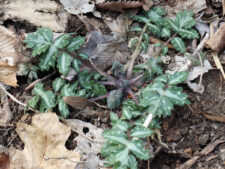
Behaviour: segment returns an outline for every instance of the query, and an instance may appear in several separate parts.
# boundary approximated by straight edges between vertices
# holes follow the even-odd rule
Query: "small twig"
[[[198,54],[200,62],[201,69],[201,73],[198,86],[200,87],[202,83],[203,71],[202,70],[203,68],[203,64],[202,59],[199,53]]]
[[[28,85],[25,89],[25,91],[27,91],[33,88],[36,84],[45,80],[49,78],[56,73],[54,72],[40,79],[35,80],[35,81]]]
[[[74,161],[70,159],[67,157],[57,157],[49,158],[51,157],[46,157],[43,159],[47,161],[48,160],[67,160],[74,163],[96,163],[96,161]]]
[[[141,78],[143,78],[141,77],[145,74],[141,74],[136,77],[130,80],[130,83],[133,84],[134,83]]]
[[[35,112],[40,112],[31,108],[25,104],[21,102],[17,99],[11,94],[0,84],[0,88],[14,101],[20,105],[24,107],[28,108],[28,110],[31,110]]]
[[[94,64],[90,58],[89,60],[90,62],[96,71],[100,74],[106,78],[110,81],[115,81],[117,80],[113,77],[109,75],[97,68]]]
[[[94,101],[101,100],[108,97],[110,93],[106,93],[108,94],[102,95],[97,97],[91,98],[88,100]]]

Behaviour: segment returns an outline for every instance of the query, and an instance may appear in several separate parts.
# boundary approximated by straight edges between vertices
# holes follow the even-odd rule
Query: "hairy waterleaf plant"
[[[53,39],[53,32],[48,28],[40,28],[35,32],[33,33],[29,33],[25,41],[26,44],[28,48],[32,48],[33,49],[32,53],[32,57],[39,56],[39,66],[42,72],[43,71],[48,70],[52,67],[54,69],[56,64],[58,69],[58,70],[62,75],[66,76],[70,68],[71,66],[72,68],[72,63],[78,65],[79,65],[79,63],[76,59],[72,58],[69,54],[62,51],[59,49],[66,49],[69,51],[74,52],[78,50],[84,43],[85,42],[85,38],[79,36],[77,37],[73,37],[73,34],[64,34],[55,39]]]
[[[170,40],[176,50],[180,52],[185,52],[186,50],[185,44],[183,39],[190,39],[197,38],[199,37],[197,31],[193,29],[194,25],[195,25],[195,21],[193,17],[193,13],[189,11],[178,12],[176,16],[175,20],[173,20],[169,18],[164,17],[166,13],[162,7],[155,7],[147,11],[143,12],[143,15],[138,15],[131,17],[135,20],[139,22],[144,23],[147,28],[153,35],[157,36],[157,38],[168,39],[167,44]],[[141,41],[141,45],[144,50],[147,48],[147,44]],[[133,31],[141,31],[145,28],[141,29],[140,27],[136,27]],[[149,37],[149,35],[144,32],[143,31],[141,36]],[[136,41],[131,43],[134,44],[139,42],[135,40]],[[167,54],[166,53],[164,48],[163,55]],[[162,46],[165,48],[167,46]]]
[[[182,87],[177,87],[178,84],[183,82],[186,80],[188,73],[186,72],[177,72],[173,75],[169,74],[162,75],[156,78],[153,83],[144,88],[141,93],[139,105],[149,110],[147,111],[155,116],[154,117],[156,116],[161,117],[161,116],[166,117],[171,115],[171,111],[174,109],[174,105],[177,105],[182,106],[190,103],[188,99],[188,98],[187,94],[181,92],[183,91]]]
[[[145,138],[149,136],[154,133],[148,128],[144,128],[143,126],[137,125],[132,126],[127,118],[127,120],[120,118],[114,113],[112,111],[110,114],[111,123],[113,127],[111,128],[113,129],[108,129],[103,132],[103,136],[106,141],[102,147],[102,155],[106,157],[106,162],[107,160],[106,166],[116,168],[126,169],[129,168],[133,169],[137,169],[138,164],[136,159],[147,160],[150,158],[150,154],[148,150],[144,147],[143,141],[135,139],[136,138]],[[129,136],[128,133],[131,129],[131,133]]]

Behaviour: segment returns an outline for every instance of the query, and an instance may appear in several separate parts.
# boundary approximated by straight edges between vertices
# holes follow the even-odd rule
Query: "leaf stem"
[[[143,36],[142,36],[145,32],[147,28],[147,24],[146,23],[142,31],[140,36],[136,47],[135,50],[131,56],[130,60],[128,62],[125,66],[125,69],[127,69],[127,78],[130,79],[132,74],[134,63],[139,54],[141,50],[141,43]]]

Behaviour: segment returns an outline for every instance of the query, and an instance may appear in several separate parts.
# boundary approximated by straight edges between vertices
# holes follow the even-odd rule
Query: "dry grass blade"
[[[220,70],[222,74],[224,79],[225,79],[225,73],[223,69],[222,65],[217,55],[218,54],[214,52],[212,53],[213,57],[213,58],[217,68],[220,69]]]

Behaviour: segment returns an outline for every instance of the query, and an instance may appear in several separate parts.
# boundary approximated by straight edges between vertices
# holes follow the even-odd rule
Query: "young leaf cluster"
[[[162,7],[155,7],[147,11],[146,11],[141,15],[137,15],[133,17],[132,18],[137,21],[145,24],[150,32],[158,38],[165,40],[171,38],[171,42],[173,46],[177,51],[181,52],[185,52],[186,48],[185,46],[184,39],[190,39],[197,38],[199,37],[197,31],[193,29],[194,25],[195,25],[195,21],[193,18],[193,13],[189,11],[178,12],[176,16],[175,20],[173,20],[169,18],[164,17],[166,13]],[[143,39],[146,41],[141,44],[142,48],[146,51],[147,47],[146,39],[149,39],[149,35],[146,33],[142,33]],[[166,46],[162,46],[162,52],[164,56],[168,52],[168,47]],[[140,31],[143,29],[139,27],[138,28],[136,27],[137,28],[130,30],[133,31]],[[131,43],[135,45],[135,42]]]
[[[185,81],[187,77],[187,72],[177,72],[174,74],[163,74],[157,77],[153,82],[142,89],[141,94],[139,98],[139,104],[137,104],[132,100],[128,100],[123,102],[122,112],[122,116],[119,118],[115,113],[111,113],[110,117],[111,121],[112,128],[104,131],[103,136],[106,141],[102,149],[102,155],[106,157],[107,166],[113,166],[114,169],[137,169],[137,159],[143,160],[147,160],[152,156],[149,150],[145,148],[144,140],[148,137],[152,135],[157,128],[160,128],[158,121],[161,117],[166,117],[171,115],[171,111],[173,110],[175,105],[182,106],[189,103],[188,96],[182,92],[182,88],[177,86],[179,84]],[[143,123],[144,124],[149,114],[151,114],[153,118],[148,127],[144,127]]]
[[[99,74],[95,73],[90,73],[83,71],[85,72],[82,72],[78,75],[78,79],[75,83],[69,84],[63,79],[61,78],[56,78],[53,82],[52,84],[54,92],[50,90],[46,91],[44,88],[42,83],[37,83],[31,93],[35,96],[30,100],[28,105],[33,108],[38,109],[42,112],[46,112],[47,111],[52,110],[57,107],[62,117],[66,118],[69,114],[69,109],[68,105],[64,102],[63,97],[64,96],[73,96],[94,97],[102,95],[106,93],[106,89],[105,89],[104,85],[95,82],[94,80],[97,80],[102,77]]]
[[[74,67],[76,71],[77,70],[78,70],[81,63],[77,60],[71,57],[68,53],[64,52],[59,49],[65,49],[71,52],[75,52],[76,51],[84,44],[85,40],[85,38],[79,36],[77,37],[73,37],[72,34],[63,34],[58,37],[54,40],[53,33],[49,28],[39,28],[36,32],[32,33],[29,33],[25,41],[26,44],[28,48],[32,48],[32,57],[39,56],[39,66],[41,70],[41,71],[50,70],[51,66],[53,68],[57,67],[59,72],[63,75],[66,76],[68,73],[71,67]]]

